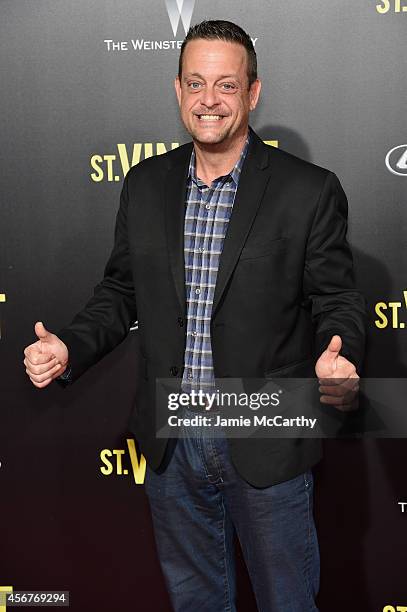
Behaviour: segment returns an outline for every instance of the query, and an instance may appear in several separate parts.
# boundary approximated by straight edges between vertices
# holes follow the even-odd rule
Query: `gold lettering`
[[[126,176],[130,168],[130,165],[126,145],[122,143],[117,145],[120,159],[123,173],[124,176]],[[133,146],[133,151],[132,156],[131,167],[139,163],[141,159],[141,153],[142,147],[141,143],[135,143]]]
[[[375,313],[379,316],[381,320],[375,320],[375,325],[380,329],[386,328],[388,324],[388,320],[387,316],[381,311],[387,309],[387,304],[383,302],[380,302],[375,305]]]
[[[398,309],[402,306],[401,302],[392,302],[387,305],[392,309],[392,327],[394,328],[398,328]]]
[[[0,586],[0,597],[2,597],[2,593],[3,594],[8,593],[12,593],[13,591],[13,587],[11,586]],[[0,612],[6,612],[6,606],[3,599],[0,599]],[[3,595],[4,598],[6,596],[4,595]]]
[[[145,159],[149,158],[153,156],[153,147],[152,143],[144,143],[144,157]]]
[[[278,148],[279,144],[279,141],[277,140],[264,140],[263,142],[268,145]]]
[[[390,1],[388,0],[381,0],[382,4],[383,5],[376,5],[376,9],[378,13],[382,14],[387,13],[390,9]]]
[[[116,454],[116,472],[119,476],[123,474],[122,463],[122,456],[124,455],[125,451],[121,449],[116,449],[112,451],[115,456]]]
[[[114,155],[104,155],[104,159],[107,163],[107,179],[108,181],[112,181],[114,180],[113,169],[113,162],[116,158],[116,156]]]
[[[91,177],[94,182],[99,182],[103,180],[103,175],[104,177],[103,169],[97,164],[103,163],[103,157],[99,155],[93,155],[91,158],[90,163],[93,169],[96,170],[96,173],[91,173]]]
[[[108,449],[103,449],[100,454],[100,458],[105,465],[106,467],[100,466],[100,470],[104,475],[108,475],[112,474],[113,470],[113,466],[112,464],[107,457],[111,457],[112,456],[112,452]]]
[[[134,439],[127,439],[127,444],[129,452],[133,473],[134,479],[136,484],[143,484],[144,482],[146,467],[146,461],[143,455],[140,456],[140,461],[138,461],[137,455],[135,447]]]

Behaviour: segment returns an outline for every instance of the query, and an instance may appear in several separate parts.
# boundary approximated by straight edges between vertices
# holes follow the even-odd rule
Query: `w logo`
[[[190,26],[195,3],[195,0],[165,0],[166,8],[170,21],[174,36],[176,36],[180,20],[181,20],[186,35]]]

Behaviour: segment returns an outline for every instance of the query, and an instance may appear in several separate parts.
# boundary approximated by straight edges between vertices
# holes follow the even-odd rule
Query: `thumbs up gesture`
[[[353,364],[340,354],[342,346],[342,338],[338,335],[334,335],[325,351],[321,354],[314,368],[320,384],[319,390],[321,394],[320,401],[323,403],[333,405],[338,409],[343,411],[354,410],[358,407],[357,400],[357,395],[359,388],[359,377]]]
[[[68,360],[68,350],[64,342],[46,329],[42,322],[35,323],[35,333],[38,340],[25,348],[24,353],[25,356],[24,363],[28,375],[34,386],[41,388],[45,387],[53,380],[64,372],[67,366]]]

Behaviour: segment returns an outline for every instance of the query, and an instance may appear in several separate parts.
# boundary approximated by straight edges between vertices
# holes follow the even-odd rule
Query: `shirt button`
[[[193,331],[192,334],[192,336],[196,337],[197,335],[197,331]]]
[[[211,209],[211,205],[210,204],[206,204],[205,207],[205,209],[210,210]]]
[[[199,247],[199,252],[204,253],[205,251],[204,247]]]
[[[195,289],[195,293],[199,295],[201,293],[201,289],[199,287]]]
[[[188,372],[187,376],[188,380],[192,380],[193,378],[192,372]]]

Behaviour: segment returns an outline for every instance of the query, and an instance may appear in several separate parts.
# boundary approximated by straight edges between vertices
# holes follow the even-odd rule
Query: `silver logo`
[[[407,176],[407,144],[403,144],[405,145],[400,145],[393,148],[387,153],[385,160],[386,165],[389,171],[394,174],[400,176]]]
[[[176,36],[180,20],[181,20],[186,35],[190,26],[195,3],[195,0],[165,0],[166,8],[170,21],[174,36]]]

